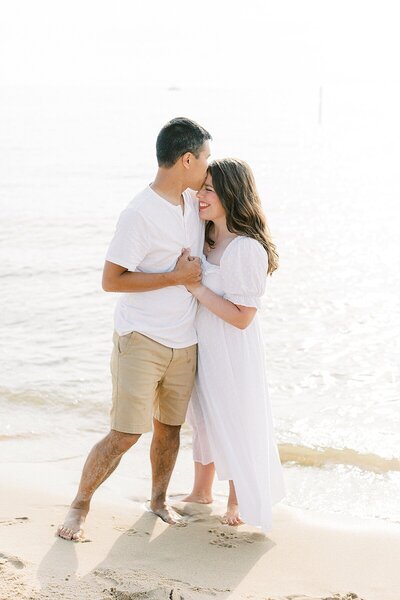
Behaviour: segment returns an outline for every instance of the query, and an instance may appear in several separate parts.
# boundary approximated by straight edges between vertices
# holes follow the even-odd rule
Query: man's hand
[[[184,249],[175,266],[173,271],[177,285],[194,286],[201,283],[202,275],[201,260],[197,257],[191,257],[189,249]]]

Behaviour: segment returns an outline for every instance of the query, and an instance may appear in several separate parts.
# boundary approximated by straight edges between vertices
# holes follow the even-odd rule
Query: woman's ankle
[[[191,502],[195,502],[203,504],[207,504],[212,503],[213,499],[211,490],[207,491],[193,489],[191,493],[187,496],[185,497],[184,501]]]

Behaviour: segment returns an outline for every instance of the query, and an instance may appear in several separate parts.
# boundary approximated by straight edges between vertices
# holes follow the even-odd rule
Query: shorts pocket
[[[136,334],[136,332],[131,332],[127,334],[122,336],[118,336],[117,344],[116,344],[118,351],[119,355],[125,354],[128,350],[132,341],[134,338]]]

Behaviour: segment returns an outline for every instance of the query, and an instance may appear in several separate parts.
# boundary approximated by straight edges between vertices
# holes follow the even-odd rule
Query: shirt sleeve
[[[263,246],[256,240],[246,237],[242,237],[232,242],[232,247],[228,247],[221,260],[221,271],[224,293],[224,298],[238,305],[261,308],[261,298],[265,292],[267,276],[268,262],[268,256]]]
[[[132,272],[136,270],[149,251],[149,246],[146,225],[142,215],[137,211],[127,208],[121,214],[118,221],[114,235],[107,252],[105,260],[121,266]]]

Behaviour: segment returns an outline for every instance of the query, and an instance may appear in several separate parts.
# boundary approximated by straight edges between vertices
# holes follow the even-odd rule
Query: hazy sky
[[[131,0],[3,0],[0,4],[0,83],[5,84],[21,83],[60,84],[130,84],[135,83],[177,85],[194,84],[207,86],[216,85],[262,86],[272,81],[281,83],[299,81],[314,83],[343,82],[378,79],[392,82],[399,77],[398,58],[400,51],[395,1],[324,0],[202,0],[139,1]]]

